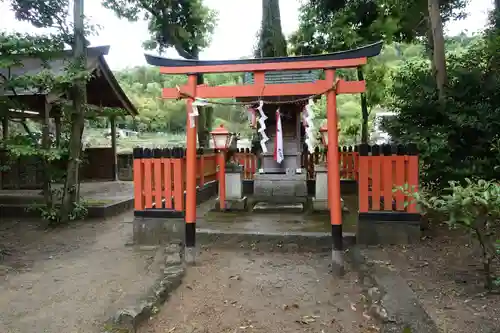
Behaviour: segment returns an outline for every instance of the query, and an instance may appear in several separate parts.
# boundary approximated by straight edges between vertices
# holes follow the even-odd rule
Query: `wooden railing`
[[[152,149],[135,148],[133,152],[133,170],[134,192],[135,199],[134,208],[136,211],[145,209],[160,208],[171,209],[177,211],[184,211],[184,193],[186,186],[186,173],[185,148],[161,149]],[[200,148],[197,155],[198,166],[197,170],[197,181],[200,188],[207,183],[217,178],[216,155],[212,152],[206,153]]]
[[[237,150],[239,151],[235,153],[235,159],[237,163],[243,166],[243,173],[242,178],[245,180],[249,180],[254,179],[254,175],[257,169],[257,158],[255,154],[251,153],[250,149],[246,148],[247,149],[242,149]]]
[[[359,156],[357,146],[344,146],[339,148],[339,152],[340,174],[341,179],[352,180],[358,180],[358,169],[359,161],[358,163]],[[308,179],[315,179],[314,169],[314,165],[326,162],[327,154],[326,150],[321,151],[318,146],[313,154],[306,152],[303,155],[302,161],[303,166],[307,171]]]
[[[359,145],[359,212],[362,213],[374,211],[402,211],[410,213],[417,213],[416,204],[406,196],[404,192],[400,190],[394,190],[408,185],[408,190],[413,191],[418,190],[418,152],[415,145],[410,145],[404,146],[393,146],[387,145],[379,146]]]

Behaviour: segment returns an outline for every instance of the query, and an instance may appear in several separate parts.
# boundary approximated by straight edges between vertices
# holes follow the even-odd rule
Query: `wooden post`
[[[116,120],[115,116],[111,116],[110,118],[111,136],[111,144],[113,156],[112,167],[113,176],[112,176],[114,181],[118,181],[117,160],[117,147],[116,128],[116,124],[115,120]]]
[[[186,169],[186,194],[185,217],[185,259],[187,263],[194,263],[196,251],[195,243],[196,229],[196,193],[197,189],[196,178],[196,166],[197,162],[196,149],[197,132],[196,127],[196,117],[191,117],[193,100],[189,98],[186,103],[187,111],[187,134]],[[192,96],[196,96],[197,80],[196,74],[190,74],[188,77],[188,84],[187,82],[188,93]]]
[[[50,150],[51,144],[49,123],[52,106],[46,99],[44,105],[44,112],[42,120],[42,138],[41,142],[42,148],[47,154]],[[46,158],[42,159],[43,163],[43,192],[45,204],[49,205],[51,207],[52,203],[51,184],[51,180],[49,168],[50,167],[50,163]]]
[[[204,152],[204,148],[200,148],[198,149],[199,161],[199,187],[202,189],[205,183],[205,173]]]
[[[220,150],[217,155],[219,169],[218,173],[219,185],[219,206],[221,211],[224,211],[225,209],[226,193],[225,188],[226,190],[225,175],[225,154],[224,150]]]
[[[2,133],[3,135],[2,139],[4,140],[8,139],[9,133],[9,118],[7,113],[2,119]],[[8,111],[7,112],[8,114]]]
[[[134,211],[140,211],[144,210],[145,201],[144,198],[144,165],[142,161],[144,154],[144,150],[141,148],[133,148],[133,172],[134,194]]]
[[[344,271],[343,252],[342,225],[342,213],[340,189],[340,169],[339,164],[338,141],[337,116],[336,97],[336,90],[330,90],[327,94],[327,116],[328,138],[328,154],[327,158],[328,178],[328,193],[330,205],[330,220],[332,227],[332,272],[342,275]],[[335,70],[328,68],[325,72],[326,80],[331,87],[335,84]]]

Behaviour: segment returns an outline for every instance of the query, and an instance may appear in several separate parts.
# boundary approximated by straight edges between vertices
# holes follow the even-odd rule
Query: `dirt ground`
[[[38,220],[22,221],[1,219],[0,224],[0,247],[5,250],[0,259],[0,332],[11,333],[37,333],[102,332],[103,322],[113,315],[121,308],[134,304],[135,299],[145,293],[159,275],[160,264],[164,251],[138,251],[124,245],[131,239],[133,213],[128,213],[103,221],[90,221],[76,222],[66,227],[58,229],[48,229]]]
[[[480,251],[475,241],[471,242],[470,237],[458,230],[450,231],[447,226],[437,226],[419,245],[373,248],[363,251],[369,258],[398,272],[406,279],[409,285],[414,291],[429,315],[435,320],[442,332],[467,333],[495,333],[500,332],[500,295],[485,294]]]
[[[201,254],[196,267],[190,267],[183,283],[155,318],[151,319],[139,332],[144,333],[178,333],[271,332],[325,332],[341,332],[352,333],[377,332],[370,318],[364,316],[360,293],[354,273],[349,273],[342,279],[332,277],[329,271],[329,255],[313,254],[288,254],[234,251],[221,251],[208,249]]]

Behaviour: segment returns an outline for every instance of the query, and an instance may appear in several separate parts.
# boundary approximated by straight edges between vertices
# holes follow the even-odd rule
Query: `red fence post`
[[[369,194],[371,198],[368,199],[371,204],[370,210],[379,211],[381,206],[381,199],[384,198],[384,202],[386,202],[387,191],[382,194],[384,186],[383,181],[384,178],[382,170],[383,170],[384,160],[380,155],[381,146],[375,145],[371,147],[371,155],[369,158],[370,162],[369,173]]]
[[[153,185],[154,197],[154,208],[163,208],[162,197],[163,188],[162,177],[162,161],[161,157],[162,151],[158,148],[153,149],[153,158],[152,162],[153,166],[153,177],[154,181]]]
[[[163,184],[165,203],[165,209],[173,209],[172,200],[172,153],[170,149],[164,148],[162,154],[163,178]]]
[[[144,151],[143,148],[133,148],[133,173],[134,195],[134,210],[139,211],[144,210],[144,194],[143,196],[144,188],[143,189],[144,182],[144,170],[142,160]]]
[[[257,158],[256,154],[255,154],[248,149],[248,150],[251,154],[251,179],[254,179],[255,174],[257,170]]]
[[[205,171],[204,150],[203,148],[199,148],[197,153],[199,157],[199,166],[198,170],[199,174],[199,187],[201,188],[204,186],[205,182]]]
[[[211,153],[206,159],[207,162],[209,166],[207,169],[208,171],[207,175],[210,175],[210,179],[213,180],[218,180],[218,176],[217,161],[217,156],[215,153]]]
[[[394,160],[393,184],[392,189],[404,187],[405,183],[407,182],[406,175],[406,162],[407,158],[406,147],[398,144],[396,152],[397,156],[393,156]],[[398,211],[404,211],[406,207],[405,206],[405,195],[403,191],[399,190],[394,192],[395,204],[394,209]]]
[[[152,189],[153,189],[152,185],[153,181],[152,176],[152,160],[153,158],[151,149],[147,148],[148,149],[144,149],[144,154],[142,159],[144,171],[144,201],[145,201],[144,208],[149,209],[153,207],[153,194]]]
[[[339,147],[339,153],[340,171],[340,175],[341,179],[347,179],[347,147],[345,146],[341,147]]]
[[[243,152],[244,150],[244,178],[242,179],[251,179],[251,156],[248,148],[245,150],[242,149]]]
[[[369,208],[369,172],[370,158],[369,154],[370,146],[366,144],[361,144],[359,147],[359,171],[358,188],[359,212],[364,213],[368,212]]]
[[[417,145],[413,144],[408,145],[407,168],[406,167],[407,173],[407,182],[409,186],[409,191],[412,193],[417,192],[419,188],[418,187],[419,169],[418,152]],[[415,200],[411,197],[407,210],[408,213],[417,213],[417,206]]]
[[[356,146],[355,145],[353,154],[354,170],[354,179],[357,180],[358,180],[359,176],[359,157],[358,146]]]
[[[180,148],[173,148],[173,158],[172,162],[173,172],[173,177],[174,209],[177,211],[184,211],[184,184],[185,180],[183,176],[184,175],[183,168],[183,161],[185,157],[184,149]]]

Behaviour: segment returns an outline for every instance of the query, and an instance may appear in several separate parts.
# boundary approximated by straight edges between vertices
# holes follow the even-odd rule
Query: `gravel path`
[[[289,332],[336,332],[354,333],[377,332],[370,319],[364,316],[360,300],[360,291],[356,284],[354,274],[348,273],[343,279],[333,278],[328,271],[329,256],[317,254],[289,254],[207,250],[200,256],[198,266],[189,268],[183,283],[156,317],[141,329],[140,333],[185,333],[264,332],[268,333]]]
[[[119,309],[128,305],[145,292],[158,276],[163,251],[139,251],[124,245],[130,239],[132,228],[132,213],[127,213],[105,221],[78,222],[61,229],[47,230],[37,221],[3,221],[0,225],[0,246],[6,249],[7,254],[0,259],[0,332],[17,333],[39,333],[100,332],[105,321]]]

